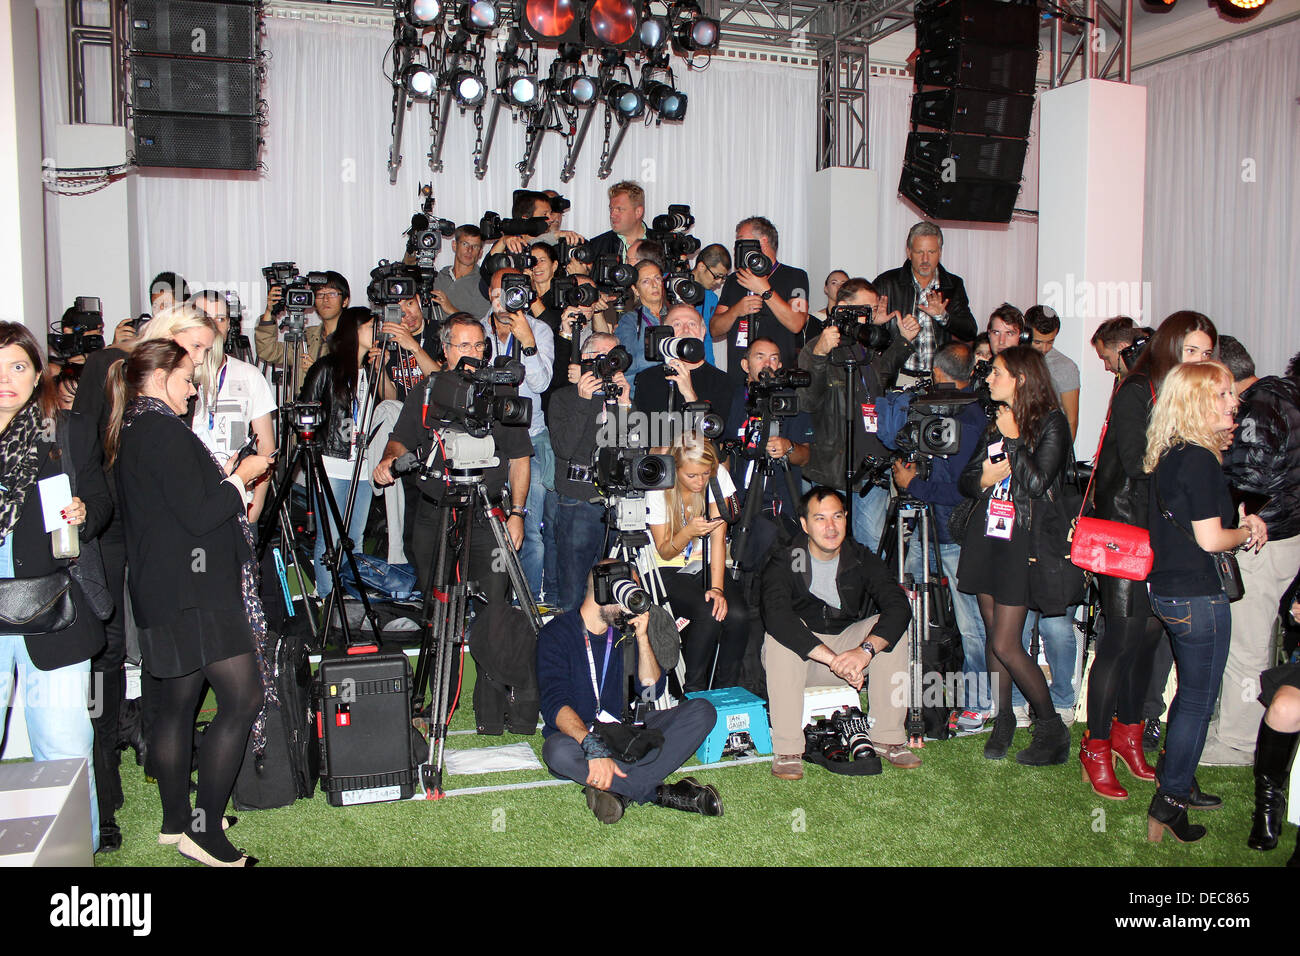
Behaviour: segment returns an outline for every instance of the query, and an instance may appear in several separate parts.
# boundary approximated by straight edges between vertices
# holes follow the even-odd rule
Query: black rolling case
[[[415,793],[418,778],[411,715],[412,670],[407,657],[399,650],[375,650],[365,647],[352,647],[352,653],[327,654],[321,661],[316,680],[316,716],[320,755],[321,787],[331,805],[337,806],[407,799]]]

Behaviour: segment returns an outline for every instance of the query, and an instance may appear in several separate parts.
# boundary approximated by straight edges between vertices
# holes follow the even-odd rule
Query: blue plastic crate
[[[748,733],[758,755],[773,753],[769,722],[764,702],[754,694],[742,688],[733,687],[709,691],[687,693],[687,698],[703,698],[711,702],[717,711],[717,723],[696,753],[697,758],[704,763],[712,763],[721,759],[730,736],[736,733]]]

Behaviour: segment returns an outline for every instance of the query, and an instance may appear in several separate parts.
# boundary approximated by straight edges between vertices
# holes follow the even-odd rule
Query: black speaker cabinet
[[[900,183],[900,193],[931,219],[985,222],[1010,222],[1020,188],[1018,183],[983,182],[959,179],[949,183],[905,163]]]
[[[1016,183],[1020,181],[1027,150],[1027,141],[1020,139],[991,137],[924,131],[909,133],[904,160],[918,171],[941,179],[946,175],[949,180],[968,180]]]
[[[972,43],[967,43],[954,50],[934,51],[922,51],[916,58],[916,83],[922,86],[966,87],[995,91],[1033,94],[1035,87],[1038,58],[1037,47],[1012,47]]]
[[[1036,47],[1042,22],[1036,4],[1000,2],[996,0],[923,0],[916,5],[915,16],[918,50],[953,48],[964,42],[974,42]]]
[[[196,0],[130,0],[128,8],[130,47],[131,53],[149,53],[239,59],[252,59],[257,55],[258,35],[257,7],[251,2],[203,2]]]
[[[1032,95],[997,93],[958,88],[919,91],[913,95],[911,123],[953,132],[1006,137],[1027,137],[1030,131],[1034,99]]]
[[[213,60],[134,55],[131,59],[131,101],[134,108],[141,111],[254,116],[257,112],[259,89],[256,64],[252,61]]]
[[[140,166],[249,170],[257,169],[260,128],[257,118],[134,112],[132,118],[135,159]]]

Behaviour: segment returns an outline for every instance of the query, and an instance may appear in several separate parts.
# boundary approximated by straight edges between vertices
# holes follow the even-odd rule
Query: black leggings
[[[684,691],[691,692],[737,686],[741,676],[741,667],[748,638],[748,613],[740,587],[729,575],[724,579],[724,595],[729,608],[721,623],[712,617],[714,603],[706,601],[700,574],[685,574],[676,568],[661,568],[660,572],[675,616],[687,618],[690,622],[682,632],[682,656],[686,666]],[[717,654],[716,669],[714,665],[715,650]]]
[[[1164,635],[1163,625],[1154,614],[1143,617],[1107,617],[1104,633],[1097,644],[1094,660],[1089,672],[1088,711],[1088,727],[1090,738],[1105,741],[1110,737],[1112,716],[1118,716],[1120,723],[1139,724],[1144,720],[1144,702],[1156,651]]]
[[[150,761],[156,773],[163,812],[163,833],[188,832],[193,840],[218,859],[231,862],[240,856],[224,835],[221,823],[245,751],[250,728],[263,703],[263,689],[252,652],[209,664],[192,674],[160,681],[159,711],[150,742]],[[199,751],[198,792],[194,812],[190,808],[189,787],[195,717],[201,699],[205,678],[215,692],[218,712],[204,734]]]
[[[1027,613],[1026,606],[1009,606],[996,603],[990,594],[981,593],[976,596],[986,629],[987,665],[997,693],[999,715],[1010,715],[1012,708],[1012,679],[1040,718],[1055,714],[1046,680],[1041,670],[1024,649],[1022,639]]]

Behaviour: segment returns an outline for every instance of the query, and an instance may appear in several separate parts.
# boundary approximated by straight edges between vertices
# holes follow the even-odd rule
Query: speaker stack
[[[1038,54],[1039,15],[1036,6],[1002,0],[919,0],[915,10],[917,49],[911,122],[899,192],[932,219],[1009,223],[1018,196],[1033,108]]]
[[[223,0],[214,3],[197,0],[130,0],[128,9],[130,29],[130,101],[136,162],[142,166],[250,170],[257,169],[260,138],[260,16],[256,0]]]

